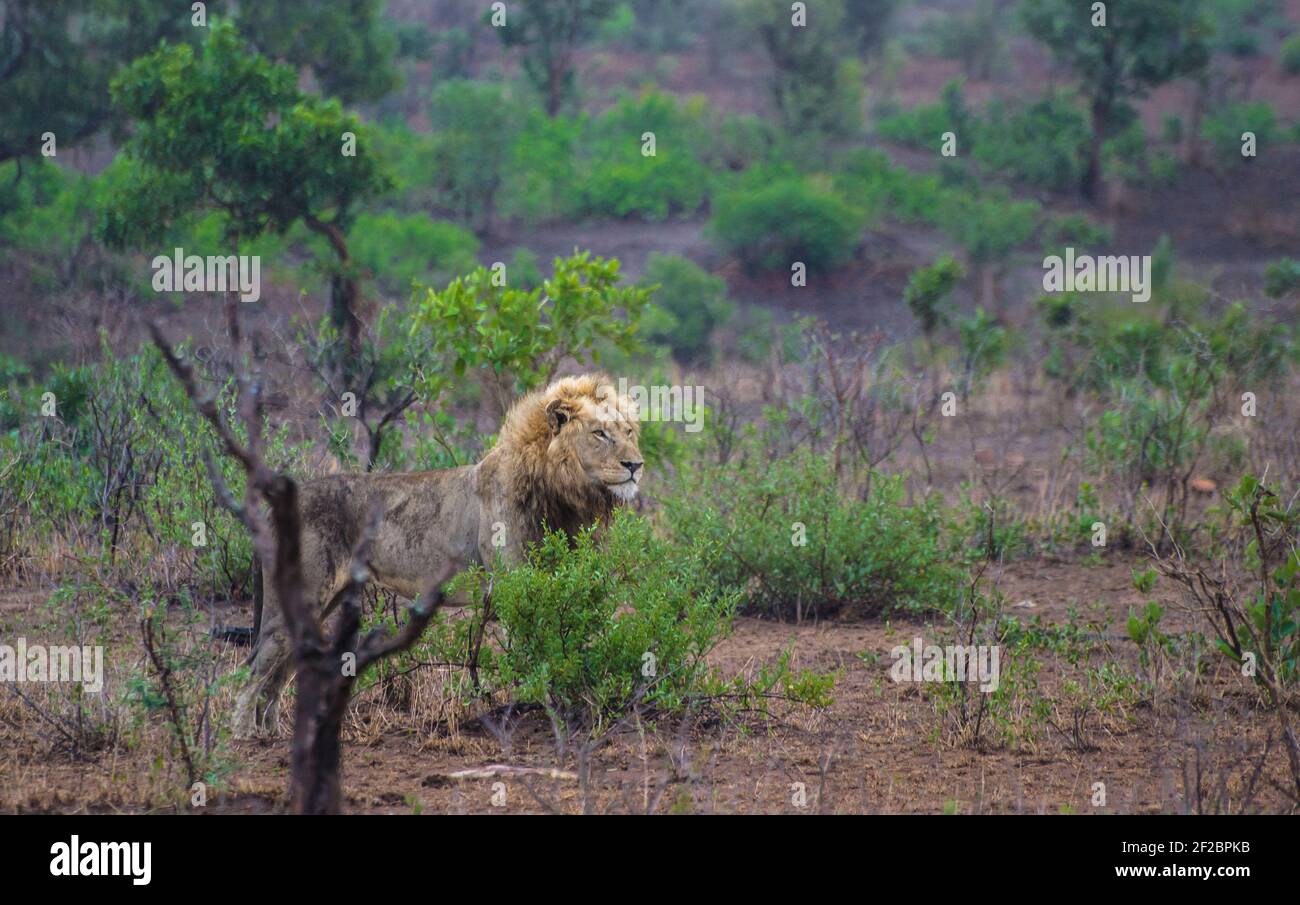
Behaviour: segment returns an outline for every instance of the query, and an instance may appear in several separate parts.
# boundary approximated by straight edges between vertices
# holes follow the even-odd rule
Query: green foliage
[[[373,157],[365,152],[364,130],[356,117],[345,113],[336,102],[324,102],[298,92],[295,71],[249,52],[232,26],[215,23],[199,55],[188,46],[164,47],[128,66],[113,82],[114,103],[135,122],[135,132],[124,150],[132,166],[104,215],[102,234],[111,245],[136,245],[160,241],[167,226],[198,211],[216,210],[224,214],[228,237],[253,236],[267,230],[282,232],[300,218],[310,224],[322,220],[346,232],[358,203],[384,186]],[[358,155],[345,156],[340,145],[345,131],[358,135]]]
[[[861,149],[847,155],[834,175],[834,186],[841,196],[852,198],[871,218],[884,213],[904,223],[934,225],[938,223],[945,197],[950,194],[937,174],[917,174],[904,167],[894,167],[884,153],[875,149]]]
[[[157,351],[150,345],[133,355],[120,355],[105,347],[102,362],[75,369],[58,368],[42,382],[13,381],[14,403],[3,415],[10,429],[0,461],[14,460],[15,467],[4,474],[5,496],[24,502],[17,516],[24,523],[28,553],[55,537],[78,538],[104,566],[130,562],[146,570],[152,561],[169,562],[166,578],[195,590],[222,598],[247,585],[251,551],[245,529],[215,498],[205,461],[214,461],[237,499],[242,493],[243,471],[233,461],[219,457],[216,435],[196,412]],[[267,458],[279,468],[298,457],[281,431],[268,437]],[[55,393],[56,418],[39,417],[43,393]],[[229,386],[218,397],[223,408],[229,407]],[[195,544],[196,523],[202,523],[201,544]]]
[[[751,189],[737,189],[717,198],[710,230],[725,250],[738,256],[749,266],[773,269],[789,269],[794,262],[802,262],[810,269],[831,269],[849,261],[859,242],[864,222],[863,213],[844,202],[838,194],[806,178],[791,176],[774,179]]]
[[[525,564],[493,575],[492,604],[500,639],[500,651],[494,660],[500,682],[511,689],[515,701],[542,704],[569,726],[576,723],[599,735],[635,707],[668,713],[683,709],[702,691],[707,674],[706,655],[728,631],[738,595],[718,589],[710,579],[720,553],[706,545],[678,546],[656,537],[647,519],[621,512],[597,544],[594,531],[583,532],[571,543],[562,532],[552,532],[531,551]],[[481,583],[482,572],[470,576]]]
[[[959,344],[961,353],[963,373],[961,386],[964,399],[971,388],[1003,364],[1009,345],[1008,331],[981,308],[977,307],[971,317],[962,319],[958,324]]]
[[[947,83],[940,101],[883,117],[878,126],[881,136],[915,147],[932,150],[940,147],[943,133],[951,131],[956,137],[959,156],[970,156],[988,169],[1034,187],[1058,190],[1076,186],[1085,168],[1088,131],[1086,120],[1075,101],[1059,91],[1028,104],[994,100],[982,114],[966,107],[959,80]]]
[[[726,284],[721,277],[713,276],[689,259],[651,253],[641,285],[656,286],[654,305],[664,316],[657,328],[646,332],[649,341],[667,343],[675,356],[685,363],[697,363],[706,359],[712,347],[710,342],[712,331],[730,318],[733,309],[726,297]]]
[[[1214,50],[1242,58],[1256,57],[1259,53],[1261,44],[1274,33],[1286,29],[1289,25],[1281,8],[1281,0],[1216,0],[1206,8],[1212,30],[1211,44]]]
[[[1059,191],[1076,186],[1085,172],[1088,131],[1085,117],[1072,99],[1058,92],[1022,107],[996,101],[990,104],[978,127],[972,151],[974,157],[984,165],[1031,186]]]
[[[861,127],[861,111],[864,99],[861,63],[841,55],[850,51],[851,34],[845,30],[845,3],[841,0],[827,0],[808,12],[806,23],[799,27],[791,27],[791,5],[783,0],[741,0],[741,18],[752,26],[773,65],[774,73],[770,84],[776,109],[788,134],[798,137],[825,135],[838,136],[855,134]]]
[[[1102,247],[1111,242],[1113,235],[1112,230],[1106,225],[1093,220],[1084,213],[1070,213],[1049,217],[1044,225],[1043,238],[1043,248],[1045,256],[1056,255],[1063,255],[1065,248],[1072,247],[1081,252]]]
[[[414,298],[410,321],[411,336],[419,343],[419,386],[426,399],[435,399],[469,370],[482,369],[502,383],[506,400],[547,380],[558,363],[566,357],[595,357],[597,344],[604,341],[628,353],[639,349],[638,326],[649,300],[649,289],[619,286],[619,262],[583,253],[553,261],[553,275],[531,291],[500,283],[487,268],[479,268],[438,290],[428,289]]]
[[[1209,59],[1208,28],[1203,17],[1204,4],[1198,0],[1149,0],[1117,10],[1098,8],[1107,18],[1104,27],[1093,22],[1098,10],[1067,0],[1023,0],[1020,6],[1021,19],[1032,36],[1047,45],[1056,59],[1073,70],[1090,112],[1091,153],[1081,181],[1083,193],[1096,198],[1100,188],[1101,172],[1100,147],[1106,138],[1132,123],[1136,115],[1131,101],[1142,97],[1156,85],[1204,71]]]
[[[1276,114],[1268,103],[1262,101],[1228,104],[1207,114],[1202,121],[1202,135],[1212,148],[1218,161],[1225,166],[1240,165],[1245,159],[1242,154],[1243,141],[1242,134],[1248,132],[1254,133],[1257,150],[1263,147],[1275,136],[1278,127]]]
[[[971,262],[978,264],[995,264],[1004,261],[1012,251],[1029,239],[1035,230],[1040,209],[1038,202],[1012,200],[1005,191],[994,191],[980,198],[962,193],[953,194],[943,205],[940,214],[941,227],[955,241],[964,247]]]
[[[547,114],[552,117],[558,114],[563,104],[573,96],[575,89],[573,65],[575,51],[594,36],[602,21],[614,8],[614,0],[531,0],[525,4],[508,8],[506,26],[493,28],[505,46],[522,48],[522,64],[526,76],[543,98]],[[490,11],[485,18],[493,16]]]
[[[240,31],[251,37],[259,52],[269,57],[311,69],[323,94],[337,97],[345,103],[377,100],[398,87],[399,79],[393,64],[398,47],[398,35],[384,15],[385,0],[329,0],[319,3],[304,4],[290,1],[284,2],[239,3],[237,23]]]
[[[919,324],[924,335],[930,337],[947,322],[949,314],[943,305],[948,296],[956,286],[962,275],[961,266],[950,256],[943,256],[928,266],[919,268],[912,273],[904,293],[904,300]]]
[[[1282,258],[1269,264],[1265,271],[1265,293],[1272,298],[1280,298],[1300,288],[1300,261],[1288,258]]]
[[[1290,75],[1300,75],[1300,33],[1289,38],[1284,42],[1279,51],[1279,61],[1284,71]]]
[[[0,123],[0,164],[16,157],[35,157],[47,131],[55,134],[58,152],[73,146],[114,122],[108,101],[108,82],[121,66],[152,49],[160,40],[189,41],[201,30],[190,27],[189,15],[165,0],[8,0],[0,17],[0,108],[6,112]]]
[[[414,283],[442,283],[477,267],[478,240],[469,232],[453,224],[433,220],[418,214],[406,215],[389,212],[380,214],[362,214],[357,218],[350,246],[354,262],[373,275],[379,286],[389,293],[407,295]]]
[[[1300,681],[1300,544],[1300,510],[1293,496],[1287,495],[1275,484],[1267,484],[1252,474],[1247,474],[1225,496],[1230,517],[1249,540],[1245,547],[1242,565],[1258,577],[1241,603],[1244,619],[1229,620],[1230,632],[1220,632],[1219,649],[1237,662],[1242,664],[1246,653],[1253,653],[1262,666],[1251,673],[1265,687],[1271,682],[1284,689],[1294,689]]]
[[[1150,319],[1131,319],[1112,323],[1093,315],[1077,317],[1068,330],[1082,351],[1072,379],[1099,392],[1106,407],[1085,432],[1086,464],[1097,476],[1114,478],[1111,483],[1126,496],[1126,516],[1131,524],[1137,524],[1139,503],[1148,490],[1159,491],[1159,542],[1170,532],[1181,542],[1192,470],[1207,452],[1227,441],[1218,439],[1213,428],[1234,409],[1228,395],[1235,386],[1270,386],[1282,376],[1296,351],[1288,338],[1266,324],[1257,323],[1242,305],[1233,305],[1216,322],[1167,324]]]
[[[832,613],[843,608],[866,614],[902,608],[920,611],[949,610],[960,593],[960,576],[942,535],[942,513],[934,497],[909,505],[902,477],[873,476],[870,495],[865,501],[842,493],[829,459],[804,449],[769,461],[753,438],[741,458],[722,466],[702,464],[683,477],[683,490],[665,501],[673,536],[681,545],[719,549],[724,554],[717,563],[717,578],[723,587],[743,590],[746,610],[788,616]]]
[[[702,97],[682,102],[667,94],[649,90],[634,96],[625,94],[599,117],[588,121],[581,159],[585,175],[579,184],[584,211],[590,215],[615,217],[638,216],[651,220],[695,213],[706,199],[712,182],[707,159],[712,141],[711,111]],[[646,132],[654,135],[654,155],[643,154]]]
[[[943,58],[958,60],[967,76],[984,80],[990,78],[1004,61],[1006,50],[1007,15],[1001,0],[977,0],[969,11],[947,12],[926,22],[925,32],[933,51]]]
[[[120,168],[112,165],[97,177],[63,169],[42,157],[35,160],[0,164],[0,260],[12,260],[20,254],[34,288],[46,292],[62,292],[74,287],[97,291],[106,285],[131,286],[133,274],[124,259],[93,243],[94,222],[112,191],[114,176]],[[140,286],[148,286],[147,280],[140,280]]]
[[[431,157],[432,177],[439,192],[439,202],[463,221],[478,229],[492,229],[499,196],[507,176],[506,170],[511,161],[511,151],[524,118],[524,108],[503,85],[459,79],[441,83],[435,88],[431,104],[431,123],[434,133]]]
[[[972,129],[974,116],[966,105],[963,93],[963,83],[959,80],[953,80],[945,84],[940,99],[937,103],[919,105],[909,110],[897,112],[881,118],[877,125],[878,132],[884,138],[917,148],[934,150],[939,147],[944,133],[951,131],[957,136],[959,151],[966,142],[973,140]]]

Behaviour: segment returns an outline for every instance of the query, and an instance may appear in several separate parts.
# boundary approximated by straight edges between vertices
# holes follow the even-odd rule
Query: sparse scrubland
[[[90,3],[104,34],[49,27],[29,37],[59,48],[110,41],[77,97],[31,97],[55,76],[33,60],[0,77],[15,112],[0,142],[0,646],[103,648],[103,683],[0,680],[0,811],[285,811],[293,706],[270,739],[236,740],[229,726],[259,595],[245,507],[262,505],[242,466],[147,332],[153,322],[238,443],[255,403],[265,465],[298,481],[346,471],[417,471],[471,464],[489,448],[513,399],[562,375],[596,370],[639,387],[674,387],[687,409],[642,412],[643,492],[603,528],[546,535],[520,564],[461,572],[446,608],[416,642],[357,675],[342,730],[344,808],[351,811],[1293,813],[1300,805],[1300,272],[1300,87],[1296,5],[1150,1],[1140,24],[1110,23],[1132,77],[1108,87],[1080,46],[1093,33],[1065,1],[818,3],[817,42],[789,35],[789,3],[757,1],[584,3],[562,47],[535,13],[503,39],[476,4],[342,4],[314,26],[342,44],[292,42],[260,12],[213,8],[208,24],[115,42],[115,5]],[[184,254],[259,256],[257,300],[207,287],[160,293],[155,258]],[[1123,255],[1130,285],[1045,290],[1045,258]],[[362,630],[400,632],[412,603],[370,586],[362,596]],[[922,650],[995,651],[996,675],[971,678]],[[42,155],[39,136],[57,113],[58,154]]]

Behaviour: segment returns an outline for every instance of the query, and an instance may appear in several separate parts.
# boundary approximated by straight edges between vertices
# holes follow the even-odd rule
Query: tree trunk
[[[1090,202],[1095,203],[1102,193],[1102,152],[1106,138],[1105,113],[1098,113],[1098,106],[1094,104],[1092,116],[1092,134],[1090,139],[1088,160],[1081,182],[1081,195]]]
[[[342,347],[339,351],[339,372],[347,381],[354,375],[361,353],[361,322],[359,313],[360,297],[359,285],[351,270],[352,264],[344,233],[336,223],[321,221],[314,217],[304,217],[304,222],[310,229],[327,239],[338,260],[338,268],[331,278],[331,292],[328,318],[343,340]]]
[[[340,665],[327,663],[324,650],[312,651],[307,668],[299,668],[292,757],[291,809],[298,814],[341,814],[341,749],[340,738],[351,682],[341,675]]]
[[[560,60],[552,60],[547,63],[547,87],[546,110],[549,117],[555,117],[559,112],[563,100],[564,66]]]

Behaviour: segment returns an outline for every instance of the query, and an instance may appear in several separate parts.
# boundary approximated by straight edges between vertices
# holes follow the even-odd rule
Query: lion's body
[[[427,472],[335,475],[302,483],[300,490],[301,551],[305,592],[326,610],[346,582],[353,553],[373,512],[383,513],[369,550],[366,563],[375,584],[412,599],[425,592],[448,563],[516,564],[529,544],[539,539],[547,528],[573,532],[591,524],[606,522],[616,506],[635,497],[640,466],[635,410],[600,378],[588,376],[561,380],[518,401],[507,416],[497,445],[476,465]],[[236,704],[235,729],[240,736],[275,728],[275,701],[287,675],[290,652],[281,609],[268,572],[262,576],[263,593],[258,634],[251,659],[252,676]]]

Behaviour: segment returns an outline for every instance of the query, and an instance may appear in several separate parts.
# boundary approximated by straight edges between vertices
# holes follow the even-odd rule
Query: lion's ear
[[[562,399],[556,399],[547,404],[546,411],[549,425],[553,434],[558,434],[563,425],[569,421],[573,414],[572,407]]]

